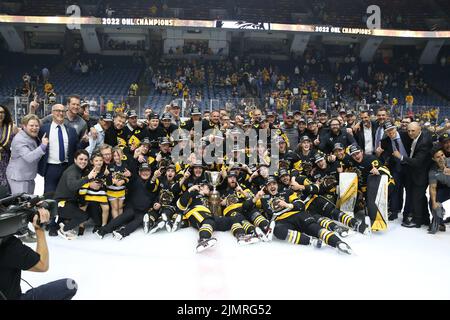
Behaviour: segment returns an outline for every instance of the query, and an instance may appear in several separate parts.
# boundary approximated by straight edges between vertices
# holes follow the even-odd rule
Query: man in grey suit
[[[8,183],[12,194],[23,193],[34,194],[35,183],[34,180],[37,174],[38,162],[45,153],[49,140],[45,135],[38,146],[38,136],[40,125],[39,119],[35,114],[31,114],[24,117],[22,121],[23,129],[13,138],[11,146],[11,157],[6,172]]]

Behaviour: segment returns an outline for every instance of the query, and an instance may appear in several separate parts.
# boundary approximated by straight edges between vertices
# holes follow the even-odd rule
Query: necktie
[[[65,155],[64,142],[62,130],[60,125],[57,126],[58,130],[58,135],[59,153],[59,159],[61,162],[62,164],[65,160]]]
[[[394,140],[394,141],[396,148],[397,151],[401,152],[400,146],[398,141],[399,139],[398,138]]]
[[[380,142],[382,138],[382,129],[381,125],[380,125],[377,130],[376,137],[376,147],[379,147],[380,146]]]
[[[413,157],[415,149],[417,142],[417,140],[414,140],[412,144],[410,155],[411,159]]]

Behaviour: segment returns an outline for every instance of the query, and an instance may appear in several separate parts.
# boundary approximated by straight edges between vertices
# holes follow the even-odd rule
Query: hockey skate
[[[337,244],[337,248],[340,253],[344,253],[350,255],[352,254],[352,250],[348,244],[344,242],[338,242]]]
[[[267,229],[266,236],[268,240],[266,241],[272,241],[273,237],[273,234],[275,226],[275,221],[271,221]]]
[[[173,225],[172,220],[171,222],[170,220],[166,222],[165,225],[167,232],[172,232]]]
[[[158,220],[155,224],[150,230],[149,233],[151,234],[155,233],[160,230],[164,228],[166,224],[166,222],[162,220]]]
[[[370,228],[368,228],[366,223],[364,221],[358,220],[357,221],[353,227],[353,230],[362,234],[367,235],[370,233]]]
[[[332,231],[336,233],[341,237],[344,238],[348,236],[349,234],[349,229],[346,228],[341,226],[338,226]]]
[[[126,236],[123,233],[122,228],[121,230],[117,230],[113,231],[113,237],[117,240],[119,241],[123,239]]]
[[[172,228],[170,232],[174,232],[178,230],[180,227],[180,225],[182,217],[181,215],[177,215],[174,222],[173,221],[173,225]]]
[[[102,232],[102,229],[97,229],[94,233],[95,235],[101,239],[103,239],[106,234],[103,230]]]
[[[310,245],[316,248],[320,249],[322,246],[323,241],[322,240],[317,238],[311,237],[311,239],[309,245]]]
[[[58,235],[62,237],[67,240],[72,240],[77,238],[77,232],[76,232],[73,230],[64,231],[64,225],[65,224],[61,223],[59,224],[60,228],[58,231]]]
[[[143,218],[143,223],[144,233],[147,234],[148,234],[154,223],[150,220],[150,216],[149,214],[145,214]]]
[[[198,240],[198,244],[196,248],[196,252],[198,253],[202,252],[207,249],[214,246],[217,242],[217,239],[215,238],[210,238],[208,239],[200,239]]]
[[[269,241],[266,235],[261,229],[262,228],[256,227],[255,229],[255,233],[258,238],[263,242],[267,242]]]
[[[237,241],[239,245],[244,245],[253,244],[258,242],[261,240],[254,234],[244,234],[237,237]]]

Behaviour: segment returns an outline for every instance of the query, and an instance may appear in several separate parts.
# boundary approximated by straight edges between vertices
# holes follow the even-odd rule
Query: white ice
[[[175,233],[167,233],[164,229],[153,235],[145,235],[141,229],[121,241],[116,241],[111,235],[100,240],[87,229],[84,236],[71,241],[58,237],[47,237],[50,254],[50,270],[46,273],[25,272],[21,276],[32,285],[37,286],[56,279],[69,277],[75,279],[78,284],[78,292],[74,299],[299,299],[450,299],[450,231],[429,235],[424,227],[420,229],[407,229],[400,226],[401,218],[390,224],[387,232],[365,236],[356,233],[346,240],[355,252],[352,256],[338,254],[335,249],[326,246],[319,249],[291,244],[275,240],[270,243],[259,243],[247,246],[239,246],[229,232],[215,232],[218,242],[216,246],[200,254],[194,252],[198,233],[193,229],[183,229]],[[43,180],[38,176],[36,194],[42,194]],[[22,281],[22,288],[25,292],[29,287]]]

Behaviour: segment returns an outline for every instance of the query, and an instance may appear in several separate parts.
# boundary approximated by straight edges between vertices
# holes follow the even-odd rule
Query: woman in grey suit
[[[34,193],[35,184],[34,180],[37,174],[38,162],[45,153],[49,141],[45,134],[42,139],[40,145],[38,145],[39,141],[38,136],[40,125],[40,120],[35,114],[29,114],[22,119],[22,130],[13,138],[11,146],[11,157],[6,172],[7,179],[11,190],[11,194],[22,193],[24,192],[30,194]]]

